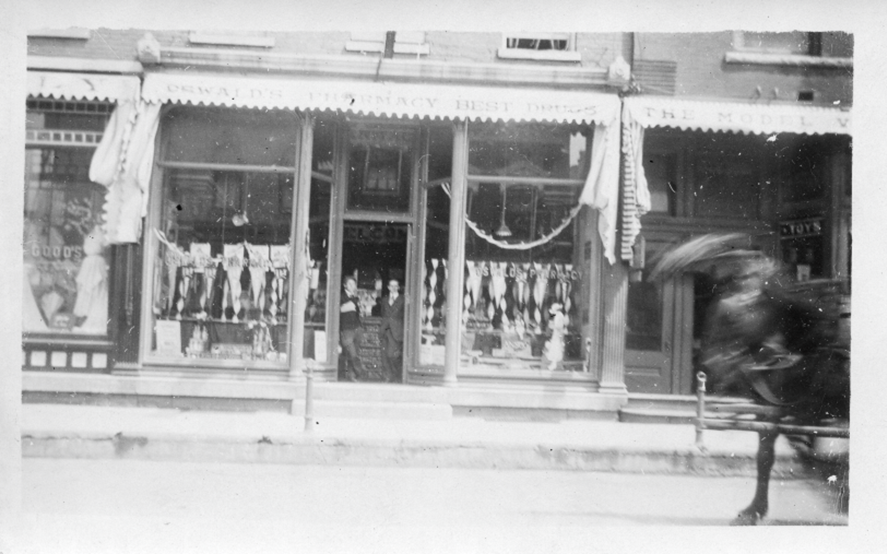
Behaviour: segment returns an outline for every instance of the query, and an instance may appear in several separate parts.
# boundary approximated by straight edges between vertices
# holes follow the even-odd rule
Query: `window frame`
[[[807,32],[808,38],[808,47],[806,52],[799,52],[786,49],[746,46],[745,35],[754,31],[732,31],[732,50],[726,52],[724,59],[726,63],[761,65],[806,66],[812,66],[838,68],[853,68],[853,58],[824,56],[822,50],[822,44],[823,32]]]
[[[176,104],[168,104],[162,109],[160,122],[159,151],[155,162],[159,170],[152,179],[151,203],[146,228],[152,239],[147,241],[143,274],[149,284],[142,301],[143,312],[140,361],[152,365],[160,364],[192,368],[210,367],[229,370],[247,367],[251,370],[279,372],[288,371],[291,348],[282,348],[277,354],[286,354],[272,360],[255,358],[246,360],[235,357],[189,356],[184,338],[181,345],[185,351],[182,356],[167,355],[156,347],[153,334],[157,321],[171,321],[170,317],[160,317],[155,312],[155,292],[158,267],[162,268],[160,260],[162,246],[152,230],[163,230],[163,205],[166,195],[170,170],[190,169],[248,174],[291,175],[295,182],[298,170],[297,166],[259,165],[209,162],[167,161],[171,130],[164,123],[170,111],[177,109],[207,109],[207,107]],[[275,325],[284,327],[284,340],[289,344],[296,314],[287,313],[286,320]],[[285,245],[289,250],[288,263],[285,269],[274,265],[274,270],[283,269],[289,281],[293,266],[292,240],[288,238]],[[251,111],[247,108],[212,107],[208,109],[238,112]],[[292,204],[287,212],[290,234],[295,223]],[[248,329],[249,320],[245,318],[238,320],[227,320],[228,324],[241,325]],[[301,123],[295,118],[290,123],[294,128],[295,135],[299,136]],[[286,295],[291,294],[290,285],[286,284]],[[271,251],[272,265],[276,253]],[[171,242],[177,241],[170,235]],[[295,203],[295,193],[291,201]],[[167,278],[160,274],[159,279]]]
[[[577,42],[575,33],[533,32],[531,33],[511,33],[502,35],[501,44],[497,52],[497,57],[501,59],[512,59],[542,61],[581,62],[581,55],[576,49]],[[519,48],[509,45],[510,40],[518,41],[522,39],[539,40],[565,40],[567,44],[565,50],[540,50],[525,48]]]
[[[74,101],[29,97],[26,103],[26,112],[55,113],[65,113],[98,117],[102,118],[101,124],[102,130],[66,129],[35,129],[26,124],[24,153],[27,157],[29,150],[51,148],[90,150],[93,154],[100,143],[109,119],[115,108],[115,103],[100,101]],[[82,343],[86,342],[101,343],[111,340],[113,322],[106,325],[104,332],[92,333],[74,330],[64,331],[57,331],[50,328],[46,331],[22,330],[23,339],[33,339]],[[108,278],[110,284],[112,265],[111,256],[107,246],[103,255],[107,263]],[[27,196],[30,189],[28,183],[33,176],[26,172],[23,193]],[[110,297],[107,308],[108,318],[113,319]],[[67,183],[60,187],[56,191],[63,190]],[[27,210],[27,203],[23,208]],[[25,220],[29,220],[26,213]]]

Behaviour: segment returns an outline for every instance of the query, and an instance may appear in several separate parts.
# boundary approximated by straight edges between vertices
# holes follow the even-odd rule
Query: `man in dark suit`
[[[399,282],[395,279],[391,279],[388,285],[389,295],[382,300],[381,313],[382,322],[380,330],[385,377],[387,382],[396,382],[400,380],[402,372],[403,345],[404,335],[404,316],[405,306],[404,297],[400,293]]]
[[[340,309],[340,340],[344,361],[345,377],[352,382],[365,378],[366,375],[359,356],[357,347],[361,334],[361,326],[359,310],[359,300],[356,280],[350,276],[345,279]]]

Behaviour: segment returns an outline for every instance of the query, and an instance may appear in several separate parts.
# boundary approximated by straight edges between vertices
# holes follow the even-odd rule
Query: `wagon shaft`
[[[758,432],[763,431],[777,432],[783,434],[810,435],[824,437],[849,438],[849,428],[845,427],[806,426],[768,422],[702,418],[696,423],[706,429],[721,430],[745,430]]]

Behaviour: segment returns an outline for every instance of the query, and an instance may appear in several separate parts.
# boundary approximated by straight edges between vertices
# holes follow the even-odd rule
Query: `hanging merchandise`
[[[267,269],[270,265],[269,253],[269,249],[268,245],[256,245],[247,243],[246,246],[249,256],[250,292],[252,300],[252,305],[258,317],[265,312],[265,285],[266,281],[265,274]]]
[[[241,279],[243,271],[244,259],[244,248],[242,243],[224,245],[224,257],[227,276],[226,284],[228,291],[226,297],[230,299],[225,311],[225,318],[235,323],[239,322],[243,318],[242,289]]]
[[[215,267],[212,271],[212,288],[210,296],[210,317],[214,320],[218,321],[222,319],[224,315],[225,303],[225,284],[227,281],[227,275],[224,264],[221,260],[216,263]]]

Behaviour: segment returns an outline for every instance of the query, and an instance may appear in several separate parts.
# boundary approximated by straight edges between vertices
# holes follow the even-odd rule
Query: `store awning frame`
[[[852,135],[852,117],[849,107],[826,107],[790,104],[775,104],[762,101],[752,102],[719,102],[648,96],[632,96],[624,99],[627,116],[643,128],[664,127],[693,131],[728,132],[747,134],[795,133],[812,135],[827,134]]]
[[[615,95],[600,92],[530,88],[514,88],[453,85],[330,80],[285,77],[277,78],[207,75],[188,73],[148,73],[142,88],[142,100],[152,103],[173,103],[225,107],[333,111],[363,116],[500,121],[542,122],[610,125],[618,121],[621,100]]]
[[[130,102],[134,104],[138,101],[141,83],[137,76],[127,75],[110,75],[85,73],[36,71],[27,71],[27,94],[32,97],[41,97],[72,101],[104,101],[116,103]]]

